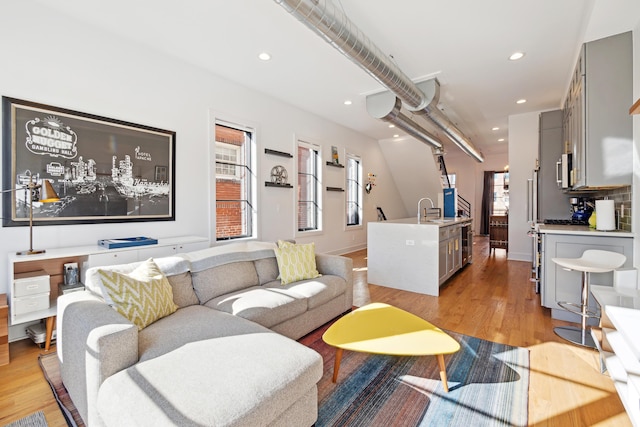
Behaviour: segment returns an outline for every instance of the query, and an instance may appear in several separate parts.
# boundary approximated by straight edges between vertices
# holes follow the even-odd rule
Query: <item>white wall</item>
[[[533,244],[531,239],[526,235],[530,228],[527,222],[527,180],[531,178],[538,154],[538,144],[539,112],[509,116],[509,133],[508,137],[509,149],[510,183],[509,244],[508,258],[513,260],[532,261]]]
[[[365,174],[370,171],[378,175],[377,184],[371,194],[364,197],[365,221],[376,220],[375,204],[403,205],[376,141],[350,130],[181,62],[116,37],[57,13],[40,4],[35,8],[18,1],[5,3],[0,19],[0,38],[6,41],[3,45],[3,65],[0,69],[0,94],[17,98],[170,130],[176,131],[176,221],[123,224],[102,224],[35,227],[33,244],[37,249],[94,244],[98,239],[144,235],[158,238],[182,235],[209,236],[213,225],[210,200],[216,191],[211,184],[209,160],[211,116],[252,124],[257,130],[259,161],[258,184],[259,239],[267,240],[295,237],[295,190],[265,187],[271,167],[282,160],[264,155],[264,147],[295,153],[294,135],[306,136],[322,144],[323,160],[329,160],[331,145],[339,146],[343,157],[345,149],[361,156]],[[335,197],[337,193],[324,193],[324,232],[307,239],[316,242],[319,251],[338,253],[366,247],[366,226],[345,233],[344,198]],[[0,228],[0,277],[7,278],[7,254],[27,247],[29,230],[25,227]],[[325,166],[326,185],[340,185],[343,176],[331,175]],[[290,178],[294,172],[294,161],[285,159]],[[0,293],[6,292],[7,280],[0,280]]]
[[[443,209],[442,202],[442,187],[441,174],[430,146],[411,137],[405,137],[400,139],[379,141],[385,160],[393,172],[393,177],[396,183],[403,201],[402,210],[402,216],[387,215],[387,219],[405,218],[417,216],[417,202],[424,197],[430,198],[436,207]],[[429,201],[424,201],[421,207],[430,207]],[[399,212],[400,206],[390,207]],[[388,207],[385,207],[385,214]]]

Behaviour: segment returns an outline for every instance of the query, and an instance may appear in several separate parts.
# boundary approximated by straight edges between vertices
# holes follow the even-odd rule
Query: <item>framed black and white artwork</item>
[[[3,226],[29,225],[29,203],[33,203],[33,225],[52,225],[85,223],[175,220],[175,132],[7,97],[3,97],[3,154],[2,158]],[[40,203],[35,199],[29,201],[29,191],[24,188],[31,180],[38,185],[48,179],[61,200],[53,203]]]

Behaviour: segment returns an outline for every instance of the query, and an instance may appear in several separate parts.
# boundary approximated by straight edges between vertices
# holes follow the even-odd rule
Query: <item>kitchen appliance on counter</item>
[[[588,221],[593,212],[593,200],[591,199],[580,197],[572,197],[568,199],[571,206],[572,216],[571,220],[582,221],[588,224]]]

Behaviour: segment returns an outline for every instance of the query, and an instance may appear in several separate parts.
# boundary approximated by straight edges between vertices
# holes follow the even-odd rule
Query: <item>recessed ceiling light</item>
[[[344,105],[352,105],[352,101],[350,100],[345,100],[344,103]]]
[[[498,138],[498,142],[503,142],[506,140],[504,138],[500,138],[499,140]]]
[[[259,54],[258,57],[260,60],[267,61],[271,59],[271,55],[270,54],[266,52],[263,52]]]
[[[394,134],[393,136],[394,138],[398,138],[399,136],[399,134]]]
[[[525,99],[519,99],[521,100],[517,100],[516,103],[519,104],[523,104],[527,102],[527,100]]]
[[[493,126],[492,131],[496,131],[500,129],[499,127],[494,127]]]
[[[389,124],[388,126],[389,128],[393,128],[396,126],[393,124]]]
[[[509,58],[509,60],[514,61],[521,59],[525,56],[525,53],[521,52],[514,52]]]

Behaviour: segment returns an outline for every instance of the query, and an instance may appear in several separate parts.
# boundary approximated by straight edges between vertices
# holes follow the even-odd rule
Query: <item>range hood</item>
[[[360,30],[350,21],[346,15],[329,0],[273,0],[297,19],[328,42],[335,48],[379,82],[397,97],[406,109],[424,117],[427,121],[445,134],[456,146],[479,162],[484,160],[482,155],[471,142],[436,106],[440,88],[436,79],[426,82],[427,94],[405,74]],[[400,127],[411,134],[421,134],[427,131],[405,114],[393,113],[394,106],[389,116],[377,117],[388,121],[397,120],[406,128]],[[423,141],[435,146],[429,135]],[[405,128],[412,129],[411,133]]]

